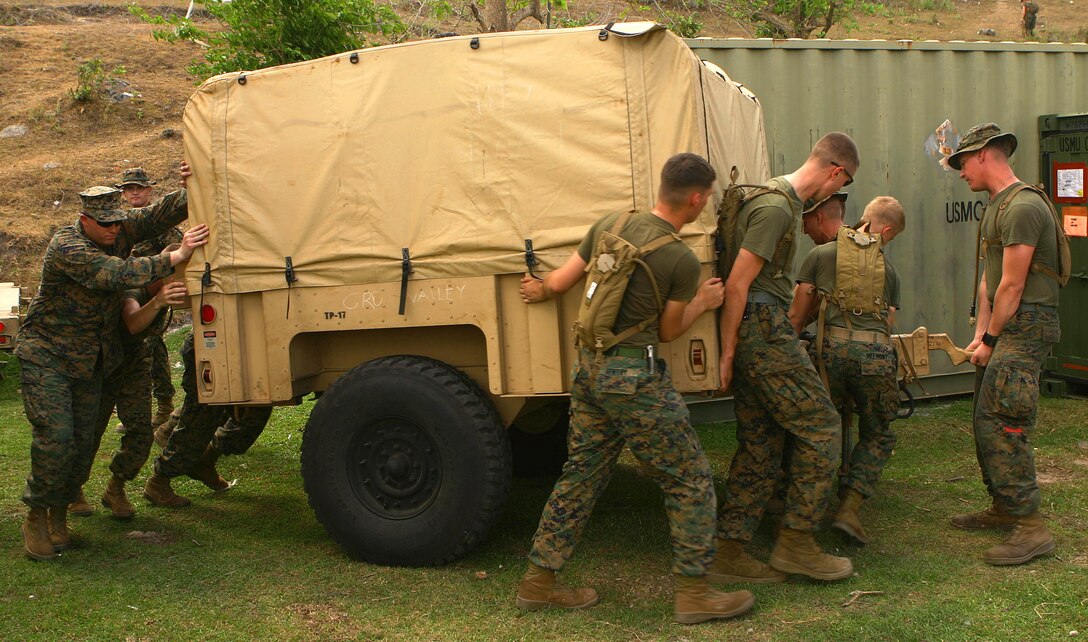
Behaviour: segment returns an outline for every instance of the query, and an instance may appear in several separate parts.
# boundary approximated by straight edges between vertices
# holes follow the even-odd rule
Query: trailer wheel
[[[491,402],[470,379],[454,368],[425,357],[405,355],[381,358],[359,366],[344,374],[319,399],[308,421],[302,444],[302,471],[309,503],[328,533],[355,558],[378,564],[416,566],[444,564],[462,556],[478,544],[494,522],[509,491],[512,459],[506,432]]]

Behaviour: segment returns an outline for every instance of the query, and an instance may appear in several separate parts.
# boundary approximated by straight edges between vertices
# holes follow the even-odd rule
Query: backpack
[[[1072,267],[1072,261],[1068,238],[1056,209],[1044,190],[1032,185],[1020,183],[1005,197],[998,207],[997,217],[1001,217],[1006,212],[1014,197],[1025,189],[1033,191],[1041,197],[1051,214],[1054,223],[1059,269],[1055,271],[1040,261],[1033,261],[1030,267],[1031,272],[1040,273],[1055,280],[1062,289],[1066,286],[1070,278]],[[981,233],[981,221],[978,228],[976,244],[976,262],[975,281],[970,318],[970,325],[974,325],[976,318],[976,309],[978,293],[980,263],[991,245],[995,244],[1002,245],[999,220],[995,219],[998,236],[995,240],[983,241]]]
[[[682,241],[677,233],[665,234],[640,247],[635,246],[619,235],[634,212],[630,211],[619,216],[610,228],[601,233],[596,243],[593,255],[585,268],[587,274],[586,283],[577,319],[574,323],[576,343],[579,347],[595,351],[599,360],[604,352],[644,329],[657,319],[663,307],[662,297],[652,271],[643,259],[654,251],[668,244]],[[633,326],[616,333],[614,327],[626,289],[637,265],[641,267],[648,275],[657,301],[659,313]]]
[[[746,204],[758,197],[773,193],[789,198],[783,191],[763,185],[739,184],[735,182],[738,175],[738,170],[734,165],[730,174],[730,184],[724,189],[722,198],[717,209],[717,241],[718,259],[717,263],[718,273],[723,282],[727,280],[733,264],[739,252],[736,239],[737,222],[741,211]],[[783,273],[785,261],[793,242],[796,225],[795,221],[778,243],[771,261],[776,278]],[[798,213],[794,212],[794,219]]]

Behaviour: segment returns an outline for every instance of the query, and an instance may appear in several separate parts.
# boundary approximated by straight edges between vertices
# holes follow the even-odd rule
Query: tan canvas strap
[[[888,334],[878,331],[852,330],[835,326],[829,326],[827,329],[827,335],[833,338],[844,339],[850,341],[868,343],[876,343],[884,345],[890,345],[890,339]]]

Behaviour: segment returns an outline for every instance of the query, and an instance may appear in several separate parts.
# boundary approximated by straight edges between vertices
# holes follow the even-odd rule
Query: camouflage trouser
[[[689,414],[681,396],[675,390],[661,360],[656,374],[648,373],[645,359],[614,356],[594,365],[592,355],[581,352],[571,388],[571,419],[568,440],[569,457],[545,507],[528,557],[532,563],[555,570],[561,569],[570,556],[596,503],[608,483],[616,460],[626,444],[664,493],[673,550],[672,572],[692,576],[704,576],[713,555],[715,497],[711,469],[689,420]]]
[[[156,473],[172,478],[187,473],[200,458],[210,443],[225,454],[240,454],[249,448],[263,430],[271,413],[271,407],[252,407],[216,406],[197,403],[195,356],[192,333],[181,346],[180,355],[184,366],[182,384],[185,395],[178,422],[165,448],[155,462]]]
[[[80,487],[84,485],[90,477],[95,456],[100,448],[101,440],[115,408],[118,416],[125,428],[125,432],[121,438],[120,448],[115,454],[110,465],[111,472],[125,481],[131,481],[138,475],[149,455],[153,439],[151,421],[151,387],[148,375],[150,364],[150,355],[142,343],[135,347],[127,346],[130,350],[117,370],[106,378],[103,384],[98,416],[96,420],[93,447],[80,461]]]
[[[1012,515],[1029,515],[1038,509],[1040,500],[1030,436],[1034,429],[1039,395],[1039,375],[1043,360],[1060,337],[1059,316],[1054,312],[1019,312],[1005,325],[983,375],[974,413],[974,430],[977,455],[985,485],[998,508]]]
[[[26,417],[32,426],[31,469],[22,497],[23,502],[32,507],[65,507],[76,498],[80,489],[80,463],[87,452],[93,457],[94,431],[102,385],[101,369],[97,369],[94,378],[87,380],[72,379],[54,370],[21,359],[21,386]]]
[[[890,423],[898,416],[899,393],[896,375],[897,359],[895,349],[889,345],[870,343],[827,337],[823,343],[822,357],[828,378],[831,399],[841,416],[844,406],[851,404],[858,418],[858,439],[851,453],[843,453],[844,457],[849,456],[849,473],[844,483],[867,498],[875,494],[875,486],[897,442]]]
[[[791,529],[811,531],[816,529],[826,507],[840,450],[840,420],[813,365],[794,332],[784,309],[778,305],[749,303],[739,330],[739,340],[734,362],[733,392],[737,424],[738,448],[731,465],[724,498],[718,515],[718,536],[747,543],[757,528],[781,467],[785,434],[793,435],[793,445],[786,474],[788,486],[783,525]]]
[[[150,375],[153,395],[156,399],[163,398],[173,399],[176,391],[172,381],[172,372],[169,354],[162,335],[153,335],[146,337],[145,342],[151,356]]]

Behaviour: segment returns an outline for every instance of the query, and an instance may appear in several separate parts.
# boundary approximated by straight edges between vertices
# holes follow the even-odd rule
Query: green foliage
[[[955,6],[952,0],[912,0],[910,4],[917,11],[936,11],[951,12],[955,10]]]
[[[737,20],[754,24],[757,37],[792,38],[825,37],[832,26],[839,25],[848,31],[856,28],[857,24],[853,17],[856,13],[877,14],[884,8],[881,4],[862,0],[711,0],[712,4],[719,7]],[[941,2],[949,0],[919,0],[917,1]]]
[[[695,13],[687,14],[688,15],[670,11],[664,11],[662,15],[663,21],[667,28],[678,36],[685,38],[693,38],[697,36],[703,27],[703,24]]]
[[[77,69],[77,87],[69,91],[73,101],[84,103],[93,101],[101,91],[105,82],[125,75],[128,71],[122,66],[117,66],[112,71],[107,71],[101,59],[97,58],[80,63]]]
[[[145,22],[165,27],[152,32],[156,39],[170,42],[191,41],[205,46],[204,61],[194,63],[187,70],[202,79],[221,73],[260,68],[307,60],[373,45],[367,34],[395,37],[405,31],[405,25],[389,5],[373,0],[237,0],[227,3],[213,1],[199,3],[224,28],[208,31],[201,29],[190,20],[176,16],[152,16],[136,5],[130,5],[129,11]],[[436,10],[441,11],[453,7],[447,2],[438,2]]]

